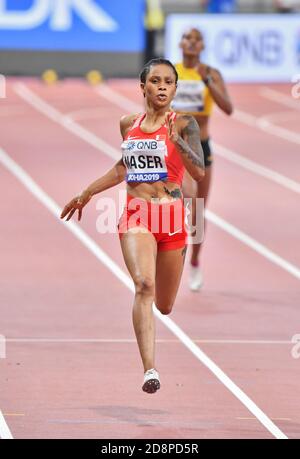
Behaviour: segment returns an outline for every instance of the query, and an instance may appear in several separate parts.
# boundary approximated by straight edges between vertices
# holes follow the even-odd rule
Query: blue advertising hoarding
[[[127,52],[141,52],[144,48],[144,29],[143,25],[145,0],[0,0],[0,48],[8,50],[13,49],[71,51]]]

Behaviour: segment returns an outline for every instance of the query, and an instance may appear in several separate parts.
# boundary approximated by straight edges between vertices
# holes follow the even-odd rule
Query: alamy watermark
[[[294,359],[299,359],[300,357],[300,334],[295,334],[294,336],[293,334],[292,340],[291,340],[294,345],[291,351],[291,354]]]
[[[97,232],[102,234],[109,233],[125,233],[130,229],[137,228],[141,231],[149,231],[154,234],[162,233],[171,236],[184,231],[189,235],[189,244],[200,244],[204,238],[204,199],[200,198],[191,198],[168,200],[163,201],[154,198],[150,201],[140,198],[131,198],[126,201],[126,190],[120,190],[119,195],[118,203],[115,199],[107,197],[101,197],[96,202],[96,209],[100,212],[96,221],[96,226]]]
[[[293,76],[291,82],[294,83],[295,83],[291,90],[291,94],[294,99],[299,99],[300,97],[300,74],[297,74]]]
[[[4,336],[0,334],[0,359],[5,359],[6,357],[6,340],[5,336]]]

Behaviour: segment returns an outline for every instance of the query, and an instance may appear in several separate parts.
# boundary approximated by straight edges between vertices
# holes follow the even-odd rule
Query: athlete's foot
[[[203,285],[203,278],[202,273],[199,266],[195,266],[191,264],[190,266],[189,279],[189,284],[190,290],[195,291],[199,291]]]
[[[160,381],[158,372],[153,368],[154,369],[147,370],[144,374],[144,382],[142,388],[143,391],[149,393],[154,393],[158,390],[160,389]]]

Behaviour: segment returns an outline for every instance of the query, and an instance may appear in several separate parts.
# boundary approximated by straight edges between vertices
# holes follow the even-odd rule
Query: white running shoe
[[[143,391],[149,393],[154,393],[158,390],[160,389],[160,381],[158,372],[153,368],[154,369],[147,370],[144,375],[144,382],[142,388]]]
[[[196,291],[200,290],[203,285],[203,278],[202,273],[199,267],[197,267],[190,265],[189,280],[189,284],[190,290],[195,291]]]

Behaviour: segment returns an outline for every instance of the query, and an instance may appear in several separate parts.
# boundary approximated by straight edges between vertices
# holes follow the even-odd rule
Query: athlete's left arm
[[[169,138],[174,144],[181,155],[182,160],[185,167],[194,180],[198,182],[204,178],[205,174],[204,155],[200,140],[200,131],[199,126],[194,117],[189,115],[178,115],[175,122],[171,117],[168,118],[169,130]]]
[[[206,82],[208,88],[211,94],[213,99],[220,109],[226,113],[226,114],[231,115],[233,111],[233,106],[223,78],[221,74],[218,70],[214,69],[208,68]]]

